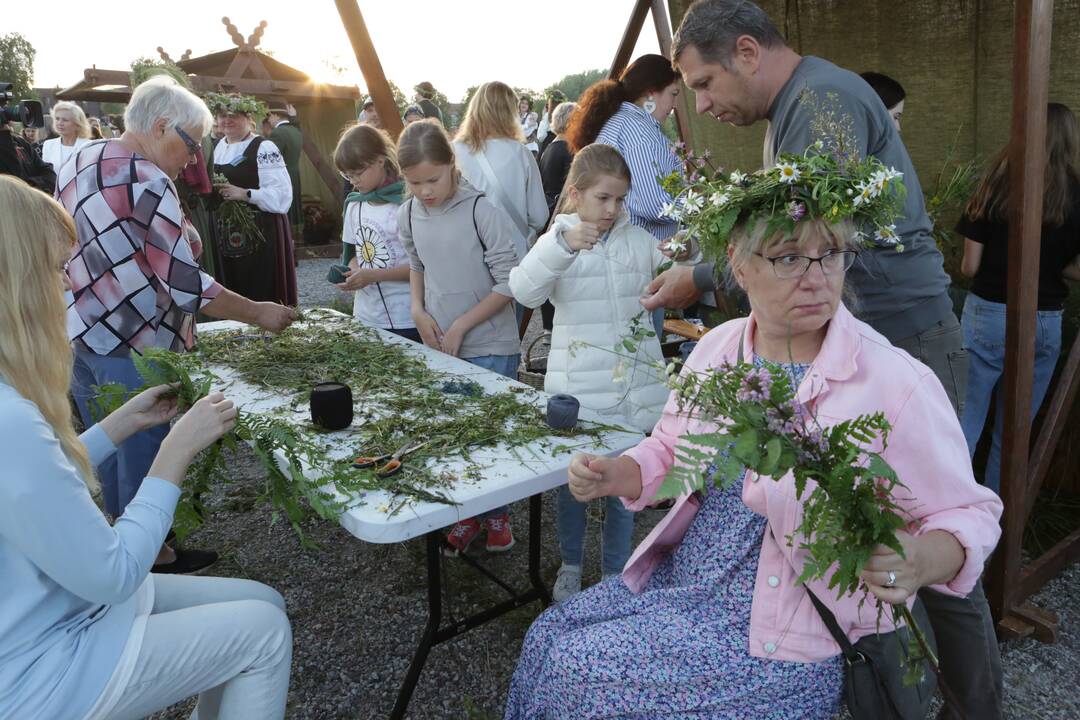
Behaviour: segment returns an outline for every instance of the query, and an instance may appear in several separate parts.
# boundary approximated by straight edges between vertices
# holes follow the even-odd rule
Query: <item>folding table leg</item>
[[[543,497],[540,493],[530,497],[529,506],[529,573],[532,586],[538,594],[543,607],[548,607],[552,601],[551,595],[541,576],[542,515],[542,507]]]
[[[440,556],[442,540],[441,530],[426,534],[426,543],[429,613],[424,630],[390,716],[391,720],[403,720],[406,711],[430,650],[436,643],[436,636],[441,624],[442,612],[442,598]]]

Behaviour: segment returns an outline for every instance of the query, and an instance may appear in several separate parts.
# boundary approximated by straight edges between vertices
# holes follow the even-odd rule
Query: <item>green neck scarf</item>
[[[367,193],[351,192],[347,195],[345,204],[347,208],[352,202],[374,202],[400,204],[403,202],[404,181],[398,181],[388,184]]]

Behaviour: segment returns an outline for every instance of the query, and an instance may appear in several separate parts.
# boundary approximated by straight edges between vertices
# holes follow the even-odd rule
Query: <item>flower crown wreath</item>
[[[687,235],[698,240],[705,256],[721,265],[726,262],[731,235],[736,226],[744,225],[751,233],[758,222],[767,222],[767,237],[779,233],[790,235],[800,221],[823,220],[833,224],[848,220],[856,224],[856,244],[904,249],[896,233],[895,221],[906,195],[901,173],[872,157],[861,159],[853,141],[854,132],[850,116],[837,112],[835,94],[828,94],[829,106],[821,105],[812,91],[804,90],[799,100],[811,113],[811,134],[818,139],[802,155],[781,154],[774,166],[750,175],[737,171],[728,174],[710,165],[708,151],[696,158],[678,147],[692,171],[688,178],[677,172],[660,179],[661,186],[675,199],[662,212],[686,227]]]
[[[203,98],[205,103],[211,112],[215,115],[230,113],[242,113],[250,115],[264,115],[266,111],[266,104],[252,96],[229,93],[207,92]]]

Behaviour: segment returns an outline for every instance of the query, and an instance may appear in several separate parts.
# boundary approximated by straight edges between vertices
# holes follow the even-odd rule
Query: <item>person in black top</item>
[[[574,102],[564,102],[557,106],[552,113],[551,128],[554,137],[546,146],[540,158],[540,167],[542,183],[548,205],[549,217],[554,215],[556,204],[566,179],[573,157],[565,137],[565,133],[576,106]]]
[[[539,161],[542,184],[548,206],[549,218],[554,219],[557,204],[568,174],[573,158],[565,134],[577,105],[572,102],[562,102],[551,111],[550,134],[546,140]],[[554,306],[547,300],[541,307],[542,327],[549,332],[553,329]]]
[[[962,320],[963,335],[970,359],[966,398],[961,421],[972,457],[981,437],[992,394],[997,393],[996,412],[991,448],[984,476],[984,485],[1000,493],[1000,467],[1003,406],[999,383],[1004,368],[1008,237],[1007,217],[1009,202],[1007,145],[992,161],[955,230],[966,239],[960,272],[975,279],[964,305]],[[1040,256],[1036,342],[1031,412],[1034,417],[1046,393],[1060,353],[1062,309],[1069,290],[1065,280],[1080,280],[1080,130],[1075,116],[1064,104],[1048,104],[1046,146],[1047,160]]]

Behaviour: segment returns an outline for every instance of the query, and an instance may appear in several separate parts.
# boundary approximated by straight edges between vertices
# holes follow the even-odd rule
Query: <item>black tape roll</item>
[[[310,394],[310,409],[312,422],[321,427],[328,430],[340,430],[349,426],[353,419],[353,399],[351,389],[346,384],[335,382],[326,382],[315,385]]]

